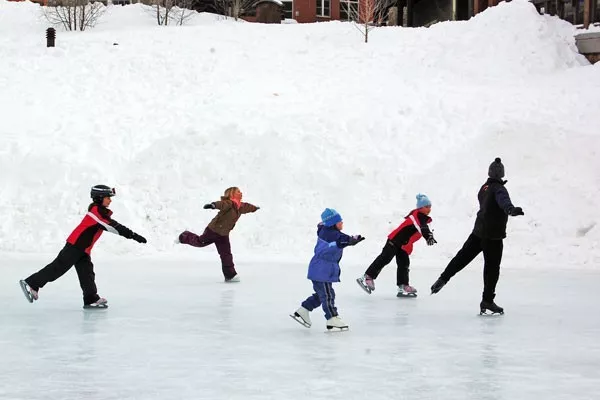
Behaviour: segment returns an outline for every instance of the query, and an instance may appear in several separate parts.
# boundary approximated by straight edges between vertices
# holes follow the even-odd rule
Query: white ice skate
[[[32,289],[25,281],[26,280],[20,280],[19,283],[22,290],[27,300],[31,303],[32,303],[39,298],[38,292]]]
[[[104,309],[108,308],[108,304],[106,299],[104,298],[99,298],[96,302],[89,304],[84,305],[83,308],[86,309]]]
[[[310,311],[303,307],[298,308],[293,314],[290,314],[290,318],[291,317],[299,323],[307,328],[310,328],[312,324],[310,317]]]
[[[369,276],[365,274],[356,280],[359,285],[363,290],[369,294],[371,294],[375,289],[374,280]]]
[[[240,282],[240,278],[239,275],[236,274],[235,276],[230,279],[225,279],[225,282],[228,283],[235,283]]]
[[[398,285],[398,290],[397,297],[416,297],[417,295],[417,290],[413,287],[409,285],[400,285],[399,287]]]
[[[335,316],[326,321],[326,325],[327,331],[345,331],[349,329],[348,325],[338,316]]]

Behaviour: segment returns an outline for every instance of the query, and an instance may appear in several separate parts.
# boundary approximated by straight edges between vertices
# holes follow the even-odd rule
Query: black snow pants
[[[396,258],[397,270],[397,285],[409,285],[409,269],[410,263],[409,256],[406,252],[389,241],[387,241],[380,254],[372,263],[364,273],[374,279],[376,279],[383,268],[391,262],[394,257]]]
[[[99,299],[95,282],[95,274],[93,270],[93,264],[89,255],[82,250],[72,245],[67,243],[54,260],[42,269],[25,279],[26,283],[33,289],[37,291],[47,283],[54,281],[63,275],[74,265],[78,276],[83,295],[84,305],[91,304]]]
[[[483,275],[484,285],[484,289],[481,300],[493,302],[496,287],[499,277],[501,260],[503,251],[503,239],[495,240],[483,239],[471,234],[466,241],[463,246],[451,261],[441,275],[440,278],[447,282],[457,273],[467,266],[479,253],[483,252],[484,262]]]

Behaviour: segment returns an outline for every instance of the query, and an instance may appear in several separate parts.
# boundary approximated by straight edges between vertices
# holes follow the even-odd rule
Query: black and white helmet
[[[102,200],[106,197],[111,197],[116,195],[116,193],[115,189],[105,185],[96,185],[91,188],[91,190],[90,195],[94,202],[102,202]]]

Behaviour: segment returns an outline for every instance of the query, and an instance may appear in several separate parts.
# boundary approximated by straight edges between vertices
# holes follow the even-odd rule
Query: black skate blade
[[[349,328],[348,326],[342,327],[337,327],[327,326],[327,331],[326,329],[325,333],[331,333],[344,332],[349,330]]]
[[[400,298],[416,298],[417,296],[417,294],[405,294],[397,293],[397,297]]]
[[[307,328],[309,328],[312,326],[309,324],[300,317],[299,316],[297,317],[293,314],[288,315],[297,322],[303,326]]]
[[[27,285],[25,281],[24,280],[20,280],[19,283],[22,290],[25,296],[29,303],[33,303],[34,299],[32,295],[27,288]]]
[[[356,281],[359,286],[368,294],[370,294],[372,293],[371,289],[363,284],[360,280],[360,278],[357,278]]]
[[[85,310],[103,310],[108,308],[108,304],[104,304],[106,305],[98,306],[84,305],[83,308]]]

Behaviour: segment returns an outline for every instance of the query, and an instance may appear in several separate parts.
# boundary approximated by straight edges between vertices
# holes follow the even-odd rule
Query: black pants
[[[63,275],[74,265],[75,265],[83,295],[84,304],[91,304],[99,299],[95,282],[95,275],[93,269],[93,264],[89,255],[82,250],[67,243],[55,259],[49,264],[39,271],[33,274],[25,280],[28,285],[36,291],[43,287],[46,283],[54,281]]]
[[[368,268],[365,274],[374,279],[376,279],[383,268],[391,262],[394,257],[396,258],[397,268],[397,285],[409,285],[409,268],[410,262],[408,254],[403,250],[392,243],[388,241],[383,248],[381,253]]]
[[[484,289],[482,299],[485,301],[493,301],[495,294],[495,290],[499,277],[501,260],[503,251],[503,240],[495,240],[481,239],[475,235],[471,234],[461,249],[451,261],[441,275],[440,278],[447,282],[457,273],[467,266],[477,255],[483,251],[484,261],[483,277],[484,281]]]

